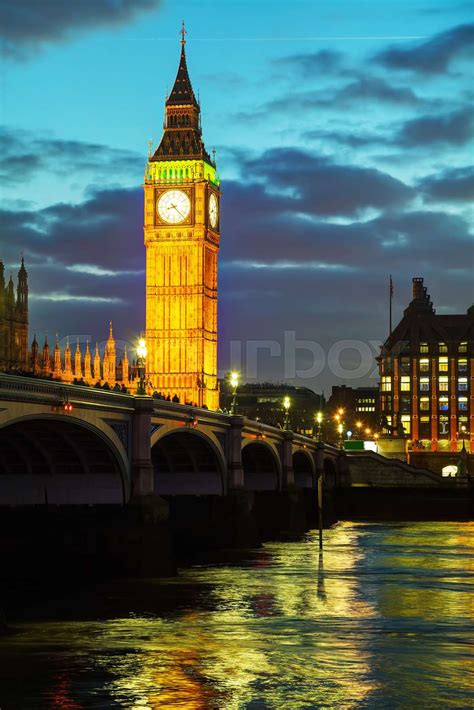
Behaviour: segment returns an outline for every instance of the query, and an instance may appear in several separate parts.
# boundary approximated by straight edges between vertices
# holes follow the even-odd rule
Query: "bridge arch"
[[[154,490],[156,495],[224,495],[226,488],[226,465],[222,450],[218,443],[210,436],[198,430],[182,427],[156,432],[152,439],[151,455],[154,468]]]
[[[130,494],[130,484],[127,466],[120,451],[102,430],[82,420],[69,416],[56,415],[52,416],[35,414],[10,420],[0,427],[0,505],[69,505],[124,504]]]
[[[294,452],[292,457],[294,476],[294,483],[299,488],[312,488],[314,484],[315,468],[315,463],[311,452],[305,449],[299,449]]]
[[[244,475],[244,489],[256,491],[262,490],[275,490],[279,489],[282,476],[281,460],[277,450],[272,444],[264,441],[246,440],[243,445],[242,452],[242,464]]]

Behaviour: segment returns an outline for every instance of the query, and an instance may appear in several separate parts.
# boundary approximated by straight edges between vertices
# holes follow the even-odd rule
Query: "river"
[[[310,532],[300,542],[270,543],[231,562],[207,564],[182,570],[179,576],[165,580],[127,581],[100,586],[94,594],[83,590],[60,601],[52,599],[11,624],[14,633],[0,640],[0,710],[47,708],[184,708],[188,710],[255,709],[290,710],[316,708],[437,709],[474,707],[474,523],[450,522],[383,523],[341,522],[324,533],[324,554],[319,553],[316,532]]]

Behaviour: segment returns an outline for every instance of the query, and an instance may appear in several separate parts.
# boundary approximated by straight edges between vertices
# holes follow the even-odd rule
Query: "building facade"
[[[147,378],[153,389],[211,409],[217,409],[219,405],[217,373],[217,267],[220,236],[219,202],[220,193],[215,161],[207,153],[202,136],[200,108],[191,84],[186,63],[184,29],[183,29],[179,67],[174,86],[165,103],[164,131],[157,149],[149,156],[144,178],[144,240],[146,248],[146,316]]]
[[[422,278],[413,278],[413,298],[402,319],[382,347],[379,360],[380,372],[380,399],[383,431],[395,437],[407,437],[412,440],[412,449],[427,449],[433,451],[456,451],[464,447],[474,453],[474,306],[470,307],[465,314],[453,315],[437,315]]]
[[[292,429],[297,432],[312,435],[315,429],[315,415],[324,408],[324,397],[308,388],[284,384],[270,383],[245,383],[238,388],[237,401],[237,412],[250,419],[274,426],[283,426],[285,419],[285,413],[283,405],[284,398],[288,397],[290,401],[289,415]],[[229,411],[232,405],[233,393],[228,381],[223,380],[221,384],[221,406],[223,410]]]
[[[28,276],[22,257],[20,268],[18,272],[18,279],[16,289],[11,274],[8,284],[5,283],[4,264],[0,260],[0,370],[6,371],[13,370],[26,370],[28,365]]]
[[[120,359],[118,360],[115,340],[113,334],[112,322],[110,322],[108,338],[102,348],[96,343],[92,351],[88,340],[82,349],[78,339],[72,349],[68,336],[62,348],[57,333],[55,343],[51,349],[47,335],[41,348],[35,334],[30,348],[28,372],[38,377],[44,377],[68,383],[73,383],[97,386],[107,386],[112,389],[126,389],[131,392],[135,392],[137,387],[139,374],[136,364],[129,362],[126,345]]]
[[[379,387],[362,387],[354,388],[343,385],[332,386],[332,391],[331,396],[328,401],[328,412],[333,413],[340,408],[344,409],[346,423],[352,428],[359,421],[363,423],[364,427],[368,427],[374,430],[378,427],[380,419],[379,400]]]

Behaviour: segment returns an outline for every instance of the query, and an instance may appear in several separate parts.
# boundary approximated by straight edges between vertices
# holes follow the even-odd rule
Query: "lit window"
[[[411,419],[410,415],[402,415],[401,417],[401,421],[403,429],[404,429],[404,433],[409,435],[411,432]]]
[[[439,379],[439,391],[448,391],[449,387],[449,380],[448,376],[440,376]]]
[[[447,396],[440,396],[439,399],[439,410],[442,411],[448,411],[449,407],[449,400]]]
[[[420,400],[420,411],[429,411],[430,406],[428,397],[421,397]]]
[[[410,377],[408,376],[402,376],[401,379],[401,388],[400,386],[401,391],[410,391]]]
[[[459,397],[458,400],[458,409],[461,411],[467,411],[468,407],[468,398],[466,397]]]
[[[467,373],[467,359],[463,358],[458,360],[458,372],[461,373]]]
[[[430,382],[429,377],[420,377],[420,391],[429,391],[430,389]]]
[[[447,346],[444,342],[440,342],[438,345],[439,353],[447,353],[448,351]]]
[[[392,387],[391,381],[391,377],[389,376],[383,376],[381,379],[381,387],[382,391],[391,391]]]
[[[458,347],[458,352],[461,353],[466,353],[467,351],[467,342],[461,342]]]
[[[430,362],[428,358],[421,358],[419,362],[419,366],[420,372],[429,372],[430,368]]]
[[[448,372],[448,357],[439,357],[438,362],[439,362],[438,366],[439,372]]]
[[[428,416],[420,416],[420,422],[425,424],[430,422],[430,417]]]
[[[462,377],[458,378],[458,390],[461,391],[467,391],[468,387],[468,384],[467,377]]]
[[[424,354],[429,352],[429,348],[428,343],[424,342],[420,343],[420,353]]]

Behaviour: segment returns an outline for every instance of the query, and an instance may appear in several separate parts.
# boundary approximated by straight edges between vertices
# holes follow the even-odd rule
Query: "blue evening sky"
[[[160,140],[165,92],[174,82],[179,55],[179,31],[182,18],[186,19],[188,66],[195,91],[200,93],[206,148],[216,148],[223,192],[220,273],[220,369],[229,366],[230,342],[271,341],[284,348],[284,331],[294,331],[296,339],[318,341],[326,355],[338,340],[381,341],[387,336],[387,285],[389,272],[394,275],[396,319],[409,301],[411,276],[424,276],[439,312],[462,312],[472,303],[474,254],[469,201],[473,195],[472,146],[473,125],[471,80],[474,31],[471,3],[425,0],[343,1],[208,0],[176,2],[153,0],[87,0],[78,4],[59,0],[24,0],[20,3],[0,2],[2,155],[2,232],[0,254],[8,270],[16,271],[20,251],[24,251],[31,287],[30,329],[45,332],[106,338],[108,319],[113,318],[117,338],[131,340],[144,324],[141,183],[149,139]],[[339,381],[334,367],[325,367],[321,374],[296,377],[293,364],[261,352],[257,378],[291,379],[319,390]],[[297,351],[296,370],[311,368],[310,351]],[[358,367],[357,352],[347,348],[342,357],[346,367]],[[358,369],[360,380],[349,377],[347,384],[375,381]]]

